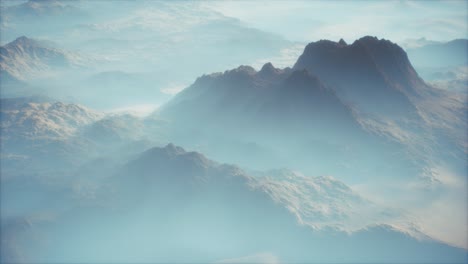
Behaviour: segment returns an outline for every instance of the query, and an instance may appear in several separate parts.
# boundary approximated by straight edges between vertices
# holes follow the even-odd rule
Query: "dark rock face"
[[[220,74],[214,74],[201,77],[193,85],[182,92],[166,107],[162,111],[162,115],[170,116],[177,120],[183,120],[187,122],[197,122],[201,124],[211,123],[215,120],[219,120],[225,125],[242,123],[248,125],[255,124],[257,129],[263,125],[270,126],[280,123],[290,125],[306,127],[314,122],[316,127],[328,122],[332,123],[339,118],[348,123],[352,123],[351,110],[339,100],[334,91],[322,83],[317,77],[305,70],[277,69],[270,63],[266,63],[258,73],[252,68],[243,66]]]
[[[347,46],[342,40],[338,43],[326,40],[315,42],[308,44],[303,53],[294,66],[294,70],[305,69],[314,74],[325,83],[333,87],[342,98],[354,104],[364,112],[383,114],[389,116],[396,116],[416,111],[408,96],[417,96],[420,89],[425,86],[424,82],[419,78],[408,59],[405,52],[397,45],[387,40],[380,40],[374,37],[364,37]]]

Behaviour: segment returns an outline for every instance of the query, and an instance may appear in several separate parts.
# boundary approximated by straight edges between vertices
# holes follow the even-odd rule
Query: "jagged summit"
[[[239,82],[238,84],[248,85],[252,84],[252,80],[260,80],[265,81],[269,83],[274,82],[281,81],[288,77],[292,70],[288,67],[282,69],[280,68],[275,68],[271,62],[266,62],[258,72],[253,67],[246,65],[242,65],[236,68],[224,71],[225,72],[217,72],[209,74],[205,74],[197,78],[193,85],[195,86],[200,85],[212,85],[212,82],[217,81],[223,80],[233,82]]]
[[[274,79],[286,73],[290,72],[290,68],[281,69],[277,68],[275,68],[271,62],[267,62],[269,63],[264,64],[261,69],[257,74],[259,76],[265,79]]]
[[[390,41],[369,36],[365,36],[348,45],[342,38],[337,42],[326,40],[321,40],[308,44],[292,69],[288,68],[282,69],[275,68],[271,62],[264,64],[258,73],[253,67],[242,65],[237,68],[220,73],[201,76],[193,85],[182,92],[168,105],[160,112],[173,108],[177,104],[185,110],[183,114],[191,115],[196,112],[200,114],[198,118],[202,119],[214,110],[208,107],[222,105],[216,112],[241,111],[236,108],[242,105],[248,105],[249,109],[254,109],[268,98],[276,97],[275,93],[280,93],[283,99],[278,102],[289,100],[300,100],[297,98],[322,98],[323,94],[316,91],[327,91],[326,96],[331,98],[335,95],[346,105],[352,105],[361,112],[396,117],[417,112],[409,97],[418,94],[419,90],[423,90],[425,85],[411,66],[404,50]],[[281,92],[278,87],[286,89]],[[201,104],[197,100],[206,101]],[[335,104],[337,100],[331,100]],[[197,109],[188,110],[192,107]],[[178,114],[182,113],[179,108]]]
[[[294,70],[306,69],[315,75],[326,84],[334,88],[344,100],[360,107],[364,112],[373,113],[382,113],[396,116],[415,111],[407,96],[417,96],[426,85],[419,77],[409,61],[405,51],[396,44],[388,40],[370,36],[365,36],[348,45],[341,45],[345,41],[336,42],[325,40],[309,43],[293,67]]]
[[[384,39],[380,39],[375,36],[368,36],[370,35],[362,37],[355,41],[356,42],[372,42],[376,43],[382,41],[388,41]]]
[[[307,45],[306,48],[307,50],[307,47],[312,46],[320,48],[329,48],[338,47],[340,46],[338,42],[333,41],[324,39],[322,39],[315,42],[312,42]]]
[[[357,45],[361,44],[368,48],[370,52],[374,55],[376,55],[376,52],[383,53],[391,53],[391,55],[396,55],[400,57],[406,57],[406,61],[407,60],[406,53],[402,48],[395,43],[391,42],[392,41],[381,38],[383,39],[378,39],[377,37],[373,36],[365,36],[355,41],[352,45]],[[409,63],[409,61],[406,62]]]
[[[382,48],[381,52],[389,51],[384,48],[388,49],[390,48],[399,49],[400,52],[405,53],[405,51],[397,44],[389,40],[383,38],[379,39],[378,37],[374,36],[364,36],[354,41],[352,45],[364,44],[365,46],[370,48],[374,47],[378,47]]]
[[[261,69],[260,72],[270,72],[275,71],[276,68],[275,68],[271,62],[268,62],[264,64]]]
[[[370,48],[376,46],[388,48],[393,47],[400,47],[398,45],[388,40],[384,39],[379,39],[374,36],[366,36],[354,41],[350,46],[342,38],[337,42],[332,41],[323,39],[318,41],[309,43],[305,48],[304,53],[308,53],[307,52],[317,48],[322,49],[330,49],[341,48],[350,50],[358,46],[363,45]],[[403,53],[403,49],[400,48]]]

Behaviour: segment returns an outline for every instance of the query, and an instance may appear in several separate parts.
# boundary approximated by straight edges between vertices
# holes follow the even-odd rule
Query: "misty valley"
[[[443,41],[409,36],[389,40],[391,30],[373,31],[354,37],[327,40],[319,34],[296,40],[279,26],[273,33],[266,12],[293,12],[284,21],[293,26],[309,15],[298,10],[337,12],[334,4],[378,9],[384,7],[396,13],[404,6],[416,14],[422,8],[457,12],[468,5],[463,1],[449,3],[392,1],[326,3],[322,1],[275,1],[272,9],[244,11],[251,5],[265,5],[263,1],[242,2],[180,1],[90,1],[34,0],[26,1],[1,1],[0,91],[0,194],[1,246],[0,263],[466,263],[468,259],[467,165],[468,145],[468,35],[460,29]],[[326,18],[316,27],[334,28]]]

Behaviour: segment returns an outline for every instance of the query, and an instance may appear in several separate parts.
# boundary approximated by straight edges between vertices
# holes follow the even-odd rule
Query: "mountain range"
[[[52,170],[69,166],[82,158],[83,152],[91,152],[92,142],[78,136],[82,128],[102,118],[103,114],[79,105],[67,104],[42,97],[28,97],[11,99],[2,98],[0,116],[1,124],[2,170],[3,177],[20,171],[26,173],[38,172],[43,169]]]
[[[158,120],[149,118],[145,119],[128,113],[108,113],[91,109],[79,104],[61,102],[51,98],[42,96],[31,96],[33,97],[1,98],[0,103],[1,150],[2,175],[5,179],[19,175],[37,175],[41,177],[50,174],[61,174],[66,169],[70,173],[99,157],[127,157],[145,149],[148,144],[155,144],[165,137],[165,124]]]
[[[100,262],[127,261],[157,262],[174,261],[190,261],[211,262],[223,259],[244,256],[258,252],[273,252],[282,262],[312,262],[369,261],[418,262],[463,261],[466,256],[465,250],[453,248],[440,243],[414,230],[409,232],[390,225],[367,226],[348,233],[330,224],[328,217],[343,223],[358,216],[359,208],[370,208],[368,202],[342,183],[330,177],[307,178],[291,173],[283,176],[253,177],[234,166],[216,163],[195,152],[188,152],[170,143],[164,148],[151,148],[120,167],[119,171],[97,184],[74,189],[56,206],[69,208],[60,214],[51,215],[46,218],[34,217],[1,222],[7,235],[1,237],[9,243],[2,243],[2,261],[14,261],[17,256],[26,261],[31,259],[47,262],[60,262],[72,258],[77,261],[93,260]],[[297,204],[301,200],[308,200],[315,193],[316,202]],[[307,221],[322,222],[325,226],[308,226]],[[88,237],[93,237],[93,244],[83,243]],[[79,183],[79,179],[75,179],[73,187]],[[91,229],[85,223],[92,223]],[[80,251],[75,249],[79,243]]]
[[[468,263],[468,183],[467,172],[468,142],[468,42],[466,31],[467,2],[421,1],[351,1],[344,3],[322,1],[160,1],[0,0],[0,263],[434,263]]]
[[[391,160],[411,171],[411,175],[440,157],[447,158],[455,153],[445,153],[446,149],[456,149],[455,155],[461,160],[466,149],[464,131],[466,121],[466,105],[457,94],[430,87],[417,75],[403,50],[389,41],[370,37],[364,37],[349,45],[344,42],[320,41],[308,44],[293,68],[277,69],[269,62],[258,71],[246,65],[221,73],[205,75],[197,79],[194,84],[182,91],[153,115],[158,120],[166,122],[164,130],[165,140],[179,142],[213,155],[224,161],[232,161],[252,168],[267,169],[274,165],[304,169],[313,174],[333,173],[345,167],[358,169],[361,163],[374,158],[374,153],[380,153],[382,162],[375,171],[368,172],[349,170],[346,174],[358,174],[365,178],[374,174],[392,170],[377,169]],[[96,143],[105,138],[152,138],[146,122],[135,120],[137,131],[125,129],[124,123],[134,121],[118,121],[114,118],[94,124],[85,137]],[[313,158],[322,158],[322,163],[311,166],[309,160]],[[95,77],[104,85],[108,74],[103,74]],[[256,156],[255,161],[244,156],[246,151]],[[220,152],[220,144],[229,148],[230,152]],[[438,143],[428,147],[427,138]],[[123,80],[134,79],[123,72]],[[112,79],[121,72],[110,72]],[[437,153],[435,157],[429,157],[427,149],[432,154]],[[381,153],[380,149],[386,149],[388,154]],[[373,83],[367,80],[372,75]],[[353,104],[352,98],[359,98]]]
[[[308,44],[293,68],[277,69],[270,63],[265,64],[259,72],[248,66],[242,66],[232,70],[202,76],[158,111],[155,115],[171,123],[171,141],[183,143],[193,147],[202,146],[204,152],[216,155],[225,161],[232,160],[243,165],[264,168],[273,165],[264,160],[289,160],[276,165],[305,169],[313,167],[318,170],[309,173],[335,173],[334,168],[343,173],[342,165],[347,163],[347,173],[369,177],[386,173],[388,164],[400,164],[399,175],[404,175],[407,170],[414,176],[420,168],[433,163],[435,159],[449,159],[445,149],[456,149],[458,159],[462,159],[466,150],[464,132],[466,121],[466,103],[456,94],[431,87],[422,80],[412,66],[404,50],[392,42],[371,37],[364,37],[349,45],[343,41],[335,42],[324,40]],[[377,165],[375,172],[367,167],[367,172],[355,170],[368,160]],[[255,160],[243,158],[245,151],[258,154]],[[322,163],[311,166],[309,159],[320,158]],[[432,138],[438,143],[428,147],[427,138]],[[217,150],[227,148],[232,150],[223,154]],[[375,159],[375,153],[379,153],[381,163]],[[273,157],[274,153],[282,153],[283,157]],[[393,174],[395,168],[388,168],[388,173]],[[263,159],[261,153],[268,153]],[[255,142],[256,147],[252,147],[251,142]],[[317,169],[322,167],[328,170]]]
[[[11,23],[15,19],[23,18],[28,18],[54,16],[66,16],[72,14],[74,14],[80,10],[78,8],[70,4],[66,1],[54,0],[30,0],[23,3],[16,5],[3,7],[3,11],[8,15],[1,20],[5,23]]]
[[[52,74],[56,71],[66,69],[72,67],[85,67],[84,59],[78,55],[58,49],[41,42],[22,36],[0,48],[0,70],[8,75],[20,80],[27,80],[36,77],[44,77],[40,75]]]
[[[292,68],[276,68],[268,62],[258,71],[248,65],[202,76],[150,116],[144,117],[98,111],[76,104],[43,97],[1,98],[1,173],[2,202],[2,262],[120,262],[214,262],[267,253],[284,262],[358,262],[433,263],[466,261],[466,250],[448,244],[431,235],[426,220],[412,216],[412,204],[423,191],[425,200],[418,208],[440,203],[448,191],[453,197],[464,182],[457,174],[466,171],[466,147],[467,102],[458,92],[431,87],[420,78],[403,49],[390,41],[373,37],[364,37],[351,44],[322,40],[308,44]],[[20,38],[2,48],[2,62],[10,65],[1,72],[16,73],[11,67],[25,60],[65,67],[69,64],[66,53],[54,48],[46,48],[26,38]],[[130,84],[141,75],[117,71],[106,71],[91,76],[88,81],[105,84],[119,76]],[[398,207],[375,201],[359,191],[367,188],[388,193]],[[172,141],[196,151],[189,152],[173,144],[158,147]],[[408,204],[398,203],[400,196],[407,198]]]

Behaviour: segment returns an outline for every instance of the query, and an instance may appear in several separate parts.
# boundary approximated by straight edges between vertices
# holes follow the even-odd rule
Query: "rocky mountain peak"
[[[341,38],[338,43],[338,44],[342,46],[346,46],[348,44]]]

